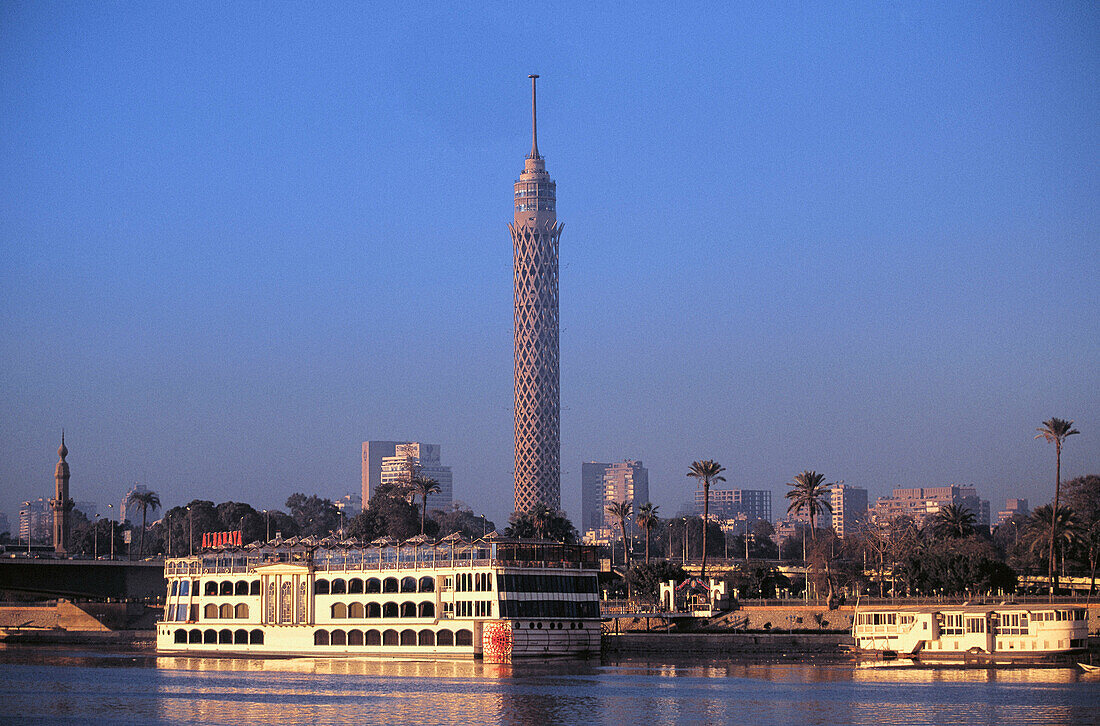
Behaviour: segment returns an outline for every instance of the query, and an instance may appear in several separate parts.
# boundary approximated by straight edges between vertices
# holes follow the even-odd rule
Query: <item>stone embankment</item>
[[[42,604],[12,604],[0,606],[0,640],[13,643],[131,643],[154,640],[155,620],[159,615],[159,608],[129,603],[75,603],[65,600],[59,600],[54,603]]]
[[[851,637],[841,633],[740,633],[732,632],[684,633],[630,632],[608,635],[603,638],[603,651],[609,654],[707,655],[792,656],[818,655],[839,657],[844,655],[841,645],[851,645]]]

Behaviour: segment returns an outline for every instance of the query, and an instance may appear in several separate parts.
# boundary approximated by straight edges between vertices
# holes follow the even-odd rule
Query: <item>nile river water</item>
[[[865,667],[838,661],[626,660],[546,661],[498,665],[475,662],[418,662],[359,659],[272,659],[160,657],[147,653],[56,647],[0,646],[0,723],[228,724],[234,726],[322,723],[462,724],[828,724],[916,725],[921,724],[1100,724],[1100,680],[1069,667],[979,669],[961,668]]]

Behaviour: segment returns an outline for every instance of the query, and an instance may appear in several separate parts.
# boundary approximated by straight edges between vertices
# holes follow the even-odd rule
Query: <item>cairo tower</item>
[[[557,221],[555,207],[555,182],[550,179],[537,146],[535,75],[531,75],[532,146],[519,179],[514,185],[514,221],[509,227],[513,244],[514,276],[514,384],[515,510],[526,511],[538,502],[553,508],[560,508],[560,413],[559,368],[558,246],[562,227]]]

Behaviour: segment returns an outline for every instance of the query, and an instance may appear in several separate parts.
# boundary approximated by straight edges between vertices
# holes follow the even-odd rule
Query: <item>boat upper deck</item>
[[[538,540],[510,539],[493,536],[467,541],[453,535],[438,541],[422,536],[399,542],[387,536],[368,543],[353,539],[303,537],[252,543],[242,546],[224,545],[207,549],[193,556],[165,559],[166,577],[214,574],[240,574],[254,571],[258,567],[282,563],[308,566],[312,571],[334,572],[401,570],[428,570],[500,567],[528,569],[557,569],[598,571],[599,563],[595,547]]]

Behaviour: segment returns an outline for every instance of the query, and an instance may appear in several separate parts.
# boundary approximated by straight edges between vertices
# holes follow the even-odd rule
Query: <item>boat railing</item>
[[[477,559],[439,558],[434,560],[384,561],[372,560],[346,561],[339,559],[312,561],[314,571],[333,572],[408,570],[414,571],[453,568],[505,567],[527,569],[549,569],[596,570],[596,565],[575,562],[491,559],[486,558]],[[246,574],[253,572],[258,567],[281,563],[277,560],[267,561],[251,561],[245,564],[215,565],[211,566],[192,563],[186,567],[177,566],[168,568],[167,572],[169,576],[221,575]],[[309,562],[299,561],[287,563],[309,565]]]

